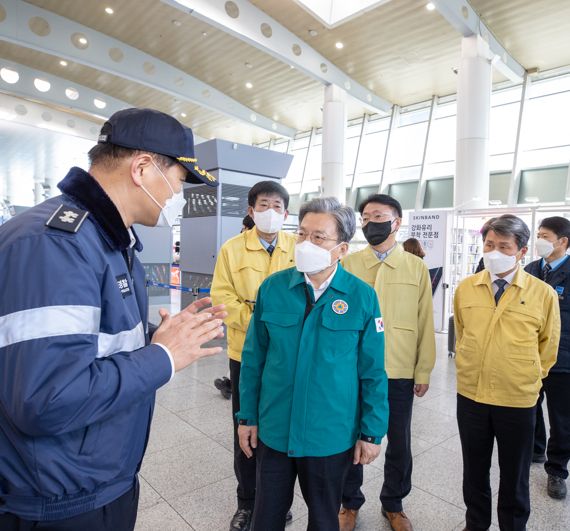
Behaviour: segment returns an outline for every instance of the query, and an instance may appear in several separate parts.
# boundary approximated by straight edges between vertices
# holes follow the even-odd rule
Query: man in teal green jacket
[[[382,437],[386,434],[388,420],[387,379],[384,367],[384,329],[376,294],[372,288],[342,268],[338,262],[348,251],[348,244],[355,231],[354,211],[332,198],[320,198],[303,205],[299,217],[298,241],[295,251],[296,267],[272,275],[261,285],[243,351],[240,384],[240,410],[238,414],[240,444],[245,454],[252,457],[252,448],[257,448],[257,479],[252,531],[283,530],[287,511],[293,499],[295,481],[297,476],[309,511],[309,530],[338,531],[338,518],[344,478],[352,463],[368,464],[378,456]]]

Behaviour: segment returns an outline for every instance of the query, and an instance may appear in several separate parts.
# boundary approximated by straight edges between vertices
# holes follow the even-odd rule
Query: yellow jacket
[[[520,266],[513,279],[512,285],[506,289],[498,304],[495,304],[489,271],[483,271],[465,279],[457,286],[454,301],[456,344],[457,392],[472,400],[487,404],[509,407],[532,407],[536,404],[542,381],[556,360],[560,331],[560,315],[556,292],[545,283],[527,273]]]
[[[254,308],[258,289],[262,282],[270,275],[278,271],[294,266],[294,250],[296,239],[294,235],[283,231],[279,232],[275,249],[271,257],[262,244],[254,228],[238,235],[225,242],[220,249],[215,268],[211,290],[211,296],[214,305],[225,304],[228,315],[225,321],[227,327],[228,357],[240,362],[245,337]]]
[[[436,357],[431,284],[428,268],[420,258],[404,251],[403,247],[398,244],[383,262],[379,260],[370,246],[362,250],[349,255],[343,261],[343,266],[352,273],[375,289],[378,297],[385,328],[385,369],[390,379],[414,379],[416,384],[428,384],[435,362]]]

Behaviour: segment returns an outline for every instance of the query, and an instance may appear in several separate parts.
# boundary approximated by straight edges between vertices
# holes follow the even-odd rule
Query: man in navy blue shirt
[[[557,292],[560,305],[561,333],[557,361],[544,380],[538,403],[533,462],[538,463],[545,463],[545,469],[548,475],[547,490],[550,497],[556,499],[564,499],[567,493],[566,480],[568,476],[568,463],[570,459],[570,257],[567,253],[570,239],[570,219],[556,216],[543,219],[539,227],[535,246],[537,255],[542,257],[526,266],[526,271],[548,283]],[[542,404],[545,394],[547,398],[547,406],[550,425],[550,436],[546,445],[546,432],[542,409]]]
[[[183,182],[217,185],[216,179],[197,165],[191,131],[169,115],[149,109],[128,109],[117,112],[103,126],[98,144],[89,151],[90,172],[74,167],[58,185],[62,193],[20,214],[0,227],[0,284],[4,292],[0,300],[0,529],[4,531],[38,529],[65,531],[131,531],[135,524],[138,501],[137,476],[148,440],[156,390],[168,382],[175,372],[204,356],[217,353],[220,348],[202,348],[209,340],[220,336],[224,307],[205,309],[209,301],[195,303],[173,317],[161,309],[162,321],[150,339],[148,332],[145,273],[135,253],[143,247],[131,225],[172,225],[184,205]]]

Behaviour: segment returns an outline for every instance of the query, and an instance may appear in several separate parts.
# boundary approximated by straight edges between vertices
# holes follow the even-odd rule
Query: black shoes
[[[250,530],[252,515],[252,510],[242,509],[238,509],[231,520],[230,527],[229,531],[248,531]],[[288,511],[286,515],[286,521],[285,526],[289,525],[292,521],[292,512]]]
[[[217,378],[214,382],[214,386],[221,392],[222,396],[226,399],[231,399],[231,382],[226,376],[221,378]]]
[[[229,531],[249,531],[251,523],[252,515],[252,510],[244,509],[238,509],[231,520],[230,525]]]
[[[547,492],[550,497],[554,499],[560,500],[565,499],[567,494],[567,490],[566,481],[562,478],[552,475],[548,475],[547,488]]]
[[[545,463],[546,461],[546,457],[544,454],[538,453],[534,453],[532,458],[532,462],[535,463]]]

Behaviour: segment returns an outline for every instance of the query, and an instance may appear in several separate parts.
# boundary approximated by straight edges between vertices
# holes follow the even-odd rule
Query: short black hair
[[[289,194],[285,188],[280,184],[274,181],[260,181],[253,186],[249,191],[248,196],[248,202],[249,206],[254,207],[258,196],[263,194],[266,195],[271,195],[275,194],[280,196],[283,200],[285,209],[288,209],[289,199]]]
[[[158,166],[162,169],[167,169],[178,163],[177,161],[167,156],[123,147],[107,143],[98,143],[89,150],[88,155],[89,161],[91,166],[101,166],[108,170],[114,170],[119,164],[121,160],[135,156],[139,154],[146,153],[152,156]]]
[[[501,236],[513,236],[517,244],[519,250],[526,246],[530,237],[530,230],[524,221],[518,217],[511,214],[504,214],[504,215],[494,218],[485,223],[482,229],[482,233],[483,241],[485,241],[488,232],[492,231]]]
[[[251,216],[247,215],[243,218],[242,223],[242,225],[246,227],[247,230],[250,230],[255,227],[255,223]]]
[[[544,228],[549,230],[556,234],[557,237],[560,238],[566,237],[568,240],[566,247],[567,249],[570,243],[570,221],[566,218],[559,216],[554,216],[547,218],[543,219],[540,223],[539,228]]]
[[[368,204],[372,203],[376,203],[384,205],[391,207],[393,211],[397,214],[397,217],[402,218],[403,214],[401,205],[398,200],[389,195],[385,194],[373,194],[360,203],[359,207],[359,211],[361,215]]]

